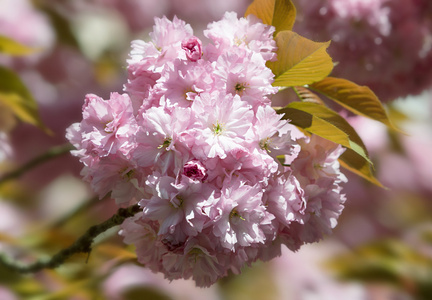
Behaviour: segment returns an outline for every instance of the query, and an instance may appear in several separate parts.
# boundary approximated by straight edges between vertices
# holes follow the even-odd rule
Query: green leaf
[[[272,25],[276,28],[275,35],[281,31],[292,30],[295,22],[296,14],[296,9],[294,5],[291,0],[276,0],[275,3],[274,13],[273,18]]]
[[[331,58],[328,54],[326,50],[331,42],[326,42],[322,43],[313,41],[303,37],[291,31],[280,31],[275,38],[278,47],[277,54],[277,61],[268,61],[267,65],[275,75],[275,80],[272,86],[287,86],[285,87],[301,86],[319,81],[328,76],[333,68],[333,63]]]
[[[23,121],[39,127],[48,133],[52,133],[43,123],[40,118],[36,101],[17,75],[9,69],[0,66],[0,103],[1,103],[13,111],[18,118]]]
[[[309,102],[293,102],[276,112],[285,114],[283,118],[291,120],[291,123],[302,128],[311,133],[315,134],[353,150],[358,154],[368,160],[367,151],[361,139],[348,122],[336,112],[322,105]]]
[[[312,92],[308,89],[304,87],[293,87],[293,89],[299,98],[302,102],[310,102],[318,104],[325,105],[325,104],[321,98],[319,96]]]
[[[309,102],[293,102],[281,109],[275,110],[280,114],[284,113],[283,119],[289,119],[291,123],[307,131],[339,144],[343,146],[347,149],[340,159],[345,167],[379,186],[382,186],[374,176],[371,171],[372,162],[369,159],[366,147],[356,132],[346,120],[334,111],[320,104]]]
[[[356,114],[364,116],[372,119],[381,122],[391,128],[397,130],[391,122],[382,104],[372,90],[365,86],[360,86],[348,80],[339,78],[328,77],[320,81],[313,83],[309,88],[324,95],[330,99],[341,105],[345,108]]]
[[[291,0],[255,0],[247,9],[245,13],[245,17],[251,14],[256,16],[263,21],[264,24],[270,25],[274,26],[276,30],[274,34],[275,35],[280,31],[288,30],[292,29],[295,21],[296,15],[296,9],[294,5]]]
[[[36,51],[36,49],[31,48],[24,45],[15,41],[15,40],[11,39],[8,37],[0,35],[0,53],[2,53],[13,56],[21,56],[30,54]]]
[[[350,149],[346,149],[344,153],[339,157],[339,161],[341,166],[359,176],[380,187],[385,188],[374,176],[372,170],[370,162],[366,159],[360,156],[354,151]]]

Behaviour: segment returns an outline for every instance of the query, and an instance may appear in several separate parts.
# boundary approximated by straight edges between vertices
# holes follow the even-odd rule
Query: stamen
[[[223,129],[223,124],[222,124],[217,121],[215,126],[213,123],[213,131],[215,135],[218,135],[222,134],[224,127]]]
[[[229,215],[230,219],[231,219],[235,217],[240,219],[244,221],[246,220],[238,213],[238,211],[234,208],[230,213],[230,217]]]
[[[237,94],[241,96],[246,89],[247,85],[247,83],[237,83],[234,88],[236,93]]]
[[[169,137],[166,137],[163,143],[164,144],[159,145],[158,148],[158,149],[167,148],[169,147],[172,141],[173,140]]]
[[[270,139],[268,136],[267,138],[260,140],[259,144],[261,149],[265,150],[270,153],[272,152],[269,149],[269,145]]]

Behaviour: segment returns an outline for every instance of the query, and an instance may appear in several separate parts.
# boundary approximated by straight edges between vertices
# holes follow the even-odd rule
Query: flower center
[[[221,135],[224,129],[222,124],[217,121],[216,124],[213,124],[213,131],[215,135]]]
[[[182,196],[178,195],[170,201],[170,203],[172,207],[177,209],[181,207],[182,207],[184,200],[184,198]]]
[[[169,137],[166,137],[164,141],[161,145],[158,146],[158,149],[167,148],[168,148],[172,141],[173,140]]]
[[[115,132],[116,128],[116,127],[113,120],[112,121],[106,122],[104,127],[104,131],[107,133],[111,133]]]
[[[245,220],[238,212],[235,208],[230,212],[229,219],[230,217],[230,220],[234,218],[243,220],[243,221]]]
[[[133,177],[135,173],[135,171],[129,167],[124,167],[126,168],[121,169],[119,172],[123,179],[127,180],[131,180]]]
[[[195,247],[187,253],[189,257],[189,260],[194,261],[196,263],[198,259],[199,258],[203,256],[203,254],[205,254],[202,250],[196,247]]]
[[[246,36],[244,36],[240,38],[236,36],[235,38],[234,36],[234,41],[233,39],[235,45],[239,46],[244,43],[247,44],[246,41]]]
[[[184,95],[185,100],[191,101],[195,101],[194,100],[198,94],[194,89],[190,88],[186,89],[185,88]]]
[[[261,149],[265,150],[270,153],[271,151],[269,149],[269,145],[270,139],[268,136],[267,138],[260,140],[259,144]]]
[[[314,169],[319,170],[325,169],[324,168],[324,166],[318,163],[314,163]]]
[[[237,83],[234,88],[236,93],[236,94],[241,95],[242,95],[245,90],[247,86],[247,84],[245,83]]]

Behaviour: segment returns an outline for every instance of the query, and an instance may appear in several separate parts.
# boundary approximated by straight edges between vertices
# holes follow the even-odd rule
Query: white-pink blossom
[[[125,85],[126,95],[112,94],[110,101],[91,95],[87,96],[82,123],[73,124],[68,130],[67,137],[76,148],[73,153],[81,159],[85,166],[82,172],[84,178],[101,197],[110,192],[120,207],[138,203],[142,211],[124,222],[120,232],[126,244],[135,244],[138,261],[155,272],[162,272],[168,279],[191,278],[200,286],[209,286],[230,272],[239,273],[245,264],[250,264],[258,259],[267,260],[281,254],[282,244],[295,251],[305,243],[311,243],[330,233],[343,207],[344,198],[339,185],[346,180],[339,170],[337,159],[343,151],[340,146],[315,136],[307,137],[299,131],[292,135],[293,126],[272,108],[270,96],[278,91],[272,84],[274,75],[266,66],[266,62],[275,59],[274,27],[262,24],[256,17],[239,18],[235,13],[226,13],[222,20],[210,24],[204,34],[209,40],[197,40],[190,26],[176,17],[172,22],[165,18],[157,19],[149,42],[134,40],[128,63],[128,81]]]
[[[274,76],[270,69],[265,66],[266,61],[260,54],[255,52],[249,51],[243,48],[234,48],[228,52],[222,53],[215,63],[215,74],[216,80],[220,81],[220,89],[226,89],[226,93],[230,93],[234,95],[239,95],[242,99],[248,101],[253,107],[270,101],[264,97],[275,93],[279,90],[271,85]]]
[[[238,18],[236,13],[232,12],[226,12],[221,21],[214,22],[209,24],[208,29],[204,31],[205,36],[212,40],[216,47],[219,54],[223,52],[230,51],[235,47],[241,47],[257,53],[261,54],[265,60],[274,60],[276,56],[275,52],[276,48],[276,44],[273,39],[274,27],[263,24],[258,18],[251,14],[246,18]]]
[[[267,212],[262,201],[262,190],[259,185],[254,186],[246,185],[241,185],[241,182],[237,181],[224,188],[224,192],[213,209],[217,212],[213,217],[214,221],[214,235],[220,238],[222,246],[234,251],[238,246],[243,247],[251,246],[253,244],[264,243],[265,239],[265,235],[261,227],[270,223],[271,219],[275,218]]]
[[[130,97],[126,94],[121,95],[117,93],[112,93],[110,100],[105,100],[95,95],[87,94],[83,110],[83,121],[77,126],[71,127],[68,133],[73,144],[78,148],[85,149],[84,156],[95,156],[102,157],[119,152],[124,155],[128,155],[133,145],[134,135],[137,129],[136,121],[134,117]],[[78,133],[81,137],[77,136]]]
[[[241,100],[238,95],[226,94],[216,92],[211,94],[202,94],[199,100],[194,101],[192,108],[198,112],[197,121],[197,140],[192,151],[198,158],[203,157],[212,158],[217,156],[222,159],[226,157],[227,153],[243,148],[247,146],[251,130],[251,126],[254,114],[249,105]]]
[[[163,95],[161,100],[166,102],[166,106],[171,107],[177,106],[186,107],[190,107],[195,99],[203,92],[208,92],[215,89],[215,78],[212,76],[213,68],[209,62],[201,61],[196,63],[178,60],[166,68],[156,86]]]

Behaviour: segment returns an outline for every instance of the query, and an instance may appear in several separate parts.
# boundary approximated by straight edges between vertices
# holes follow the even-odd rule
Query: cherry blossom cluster
[[[315,40],[332,40],[329,51],[334,60],[340,62],[339,66],[334,69],[333,75],[351,80],[362,85],[368,85],[379,97],[383,101],[390,101],[396,98],[419,94],[432,84],[432,2],[428,0],[320,0],[314,1],[296,0],[295,3],[300,13],[294,28],[298,33]]]
[[[276,45],[273,39],[274,27],[262,24],[256,17],[238,18],[235,13],[226,13],[221,20],[209,24],[203,35],[208,41],[206,45],[194,35],[191,27],[180,19],[156,18],[149,42],[139,40],[133,41],[127,69],[129,75],[124,94],[112,93],[108,101],[94,95],[87,95],[83,109],[83,121],[72,125],[67,132],[67,137],[76,148],[73,152],[84,165],[82,174],[96,193],[102,197],[109,193],[121,207],[138,203],[142,211],[125,221],[120,232],[126,243],[135,245],[139,261],[154,272],[163,272],[168,279],[193,278],[199,286],[209,286],[229,272],[239,273],[242,267],[259,259],[268,260],[280,254],[282,243],[292,250],[297,250],[302,244],[314,242],[331,232],[342,210],[345,199],[339,185],[347,180],[339,170],[338,158],[344,150],[338,145],[316,136],[306,137],[271,107],[270,97],[279,90],[272,85],[274,74],[265,66],[268,60],[276,60]]]

